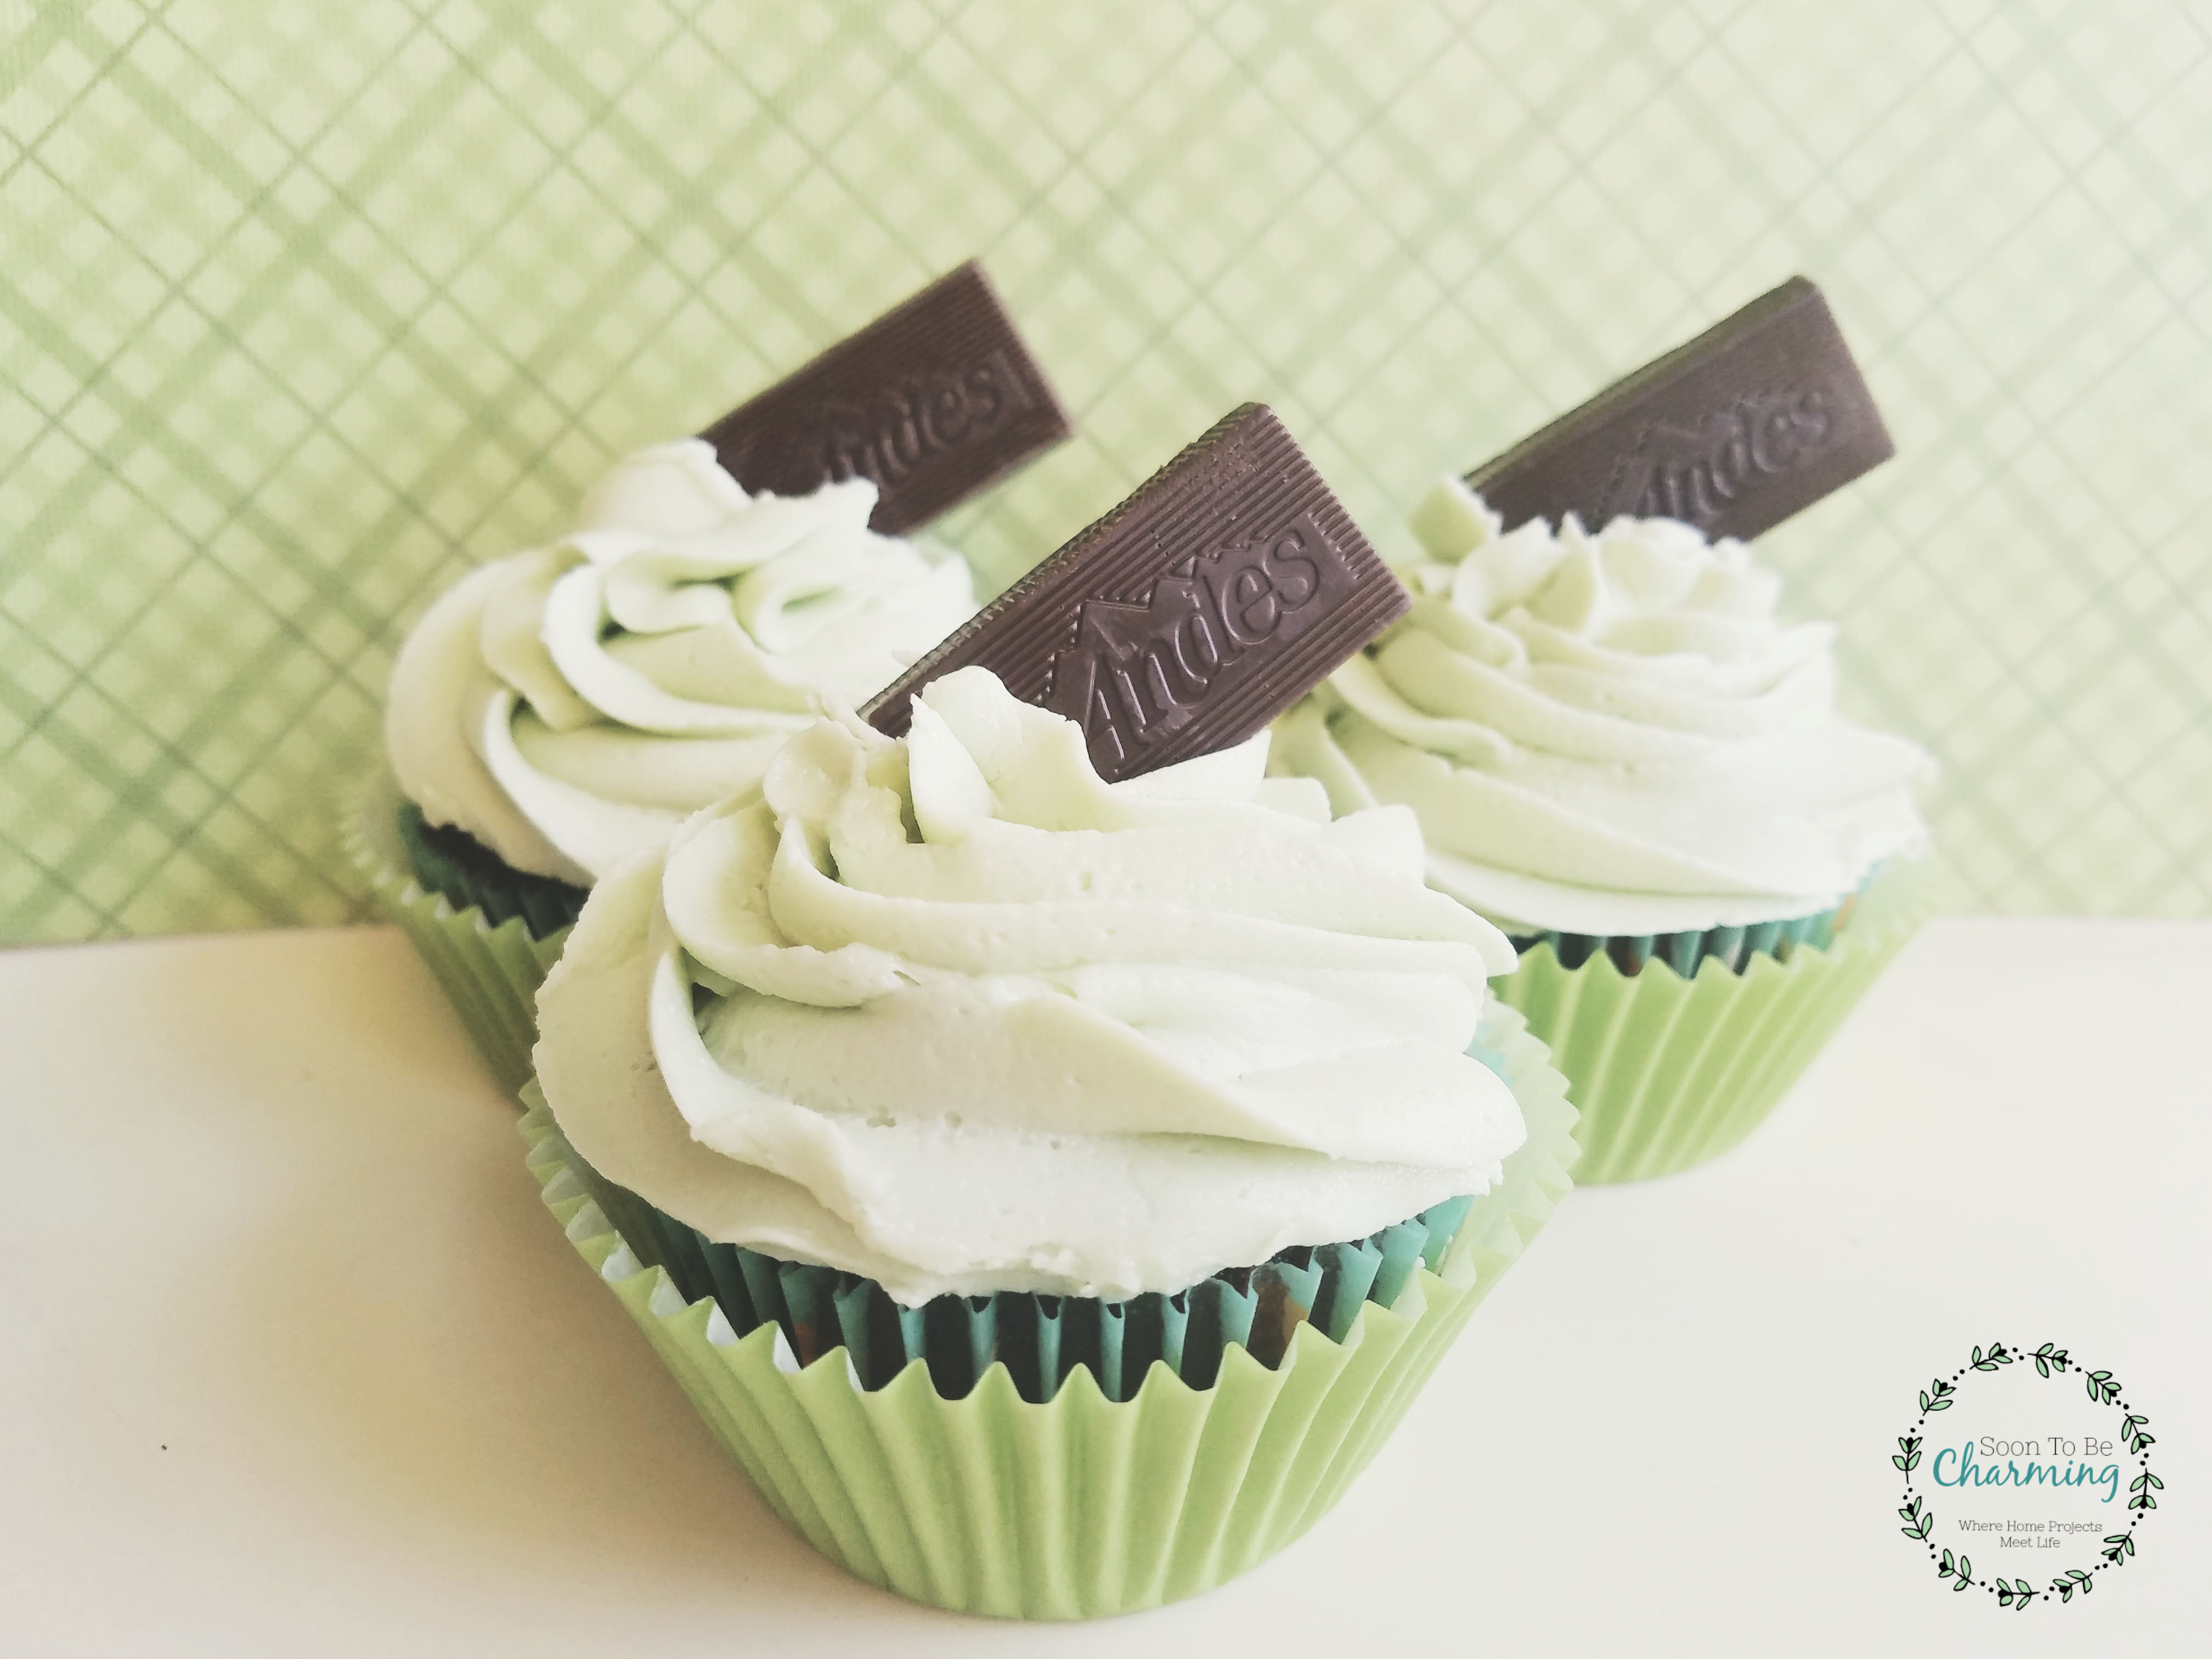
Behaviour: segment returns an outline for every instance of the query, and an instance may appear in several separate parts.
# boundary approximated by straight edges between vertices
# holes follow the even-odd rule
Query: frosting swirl
[[[1409,615],[1279,724],[1275,765],[1322,779],[1340,811],[1392,800],[1413,806],[1427,840],[1431,884],[1514,930],[1630,935],[1679,932],[1807,915],[1836,905],[1885,857],[1918,849],[1926,837],[1909,785],[1932,772],[1932,761],[1910,741],[1860,728],[1836,714],[1833,625],[1778,621],[1779,579],[1734,538],[1709,544],[1695,528],[1670,520],[1619,518],[1593,534],[1570,515],[1558,531],[1536,520],[1502,535],[1501,520],[1454,477],[1424,501],[1413,525],[1429,557],[1401,574],[1416,596]]]
[[[549,1103],[576,1150],[599,1171],[714,1238],[872,1277],[908,1306],[939,1294],[1021,1291],[1114,1297],[1181,1287],[1290,1246],[1363,1237],[1455,1194],[1485,1191],[1524,1133],[1510,1091],[1468,1053],[1492,974],[1511,969],[1512,949],[1490,925],[1425,885],[1412,815],[1389,808],[1336,819],[1310,781],[1263,780],[1267,738],[1112,786],[1097,779],[1074,723],[1016,700],[984,669],[942,678],[917,698],[910,735],[894,743],[852,720],[819,721],[779,753],[757,790],[692,817],[666,848],[600,883],[540,996],[537,1066]]]
[[[433,823],[456,823],[519,869],[585,884],[665,836],[690,812],[754,783],[779,745],[811,720],[823,696],[851,702],[881,689],[973,612],[972,580],[961,560],[868,531],[877,489],[866,478],[830,484],[805,497],[749,496],[699,439],[649,448],[621,462],[585,499],[574,529],[558,543],[482,567],[443,595],[414,629],[395,663],[386,713],[386,745],[401,787]]]

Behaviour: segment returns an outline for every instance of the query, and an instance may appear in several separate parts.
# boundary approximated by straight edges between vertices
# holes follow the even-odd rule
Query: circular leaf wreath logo
[[[2097,1575],[2122,1565],[2136,1555],[2137,1529],[2157,1503],[2164,1483],[2150,1468],[2148,1419],[2132,1409],[2111,1371],[2085,1369],[2052,1342],[2030,1351],[1999,1343],[1973,1348],[1968,1364],[1929,1382],[1918,1395],[1919,1414],[1890,1459],[1905,1481],[1899,1514],[1903,1535],[1924,1546],[1937,1574],[1955,1593],[1979,1588],[2002,1607],[2020,1611],[2040,1601],[2069,1603],[2094,1589]],[[1961,1383],[1981,1377],[2027,1378],[2030,1366],[2038,1380],[2079,1377],[2097,1413],[2084,1425],[2078,1404],[2056,1405],[2038,1384],[1973,1387],[1976,1400],[1961,1394]],[[1995,1576],[1978,1577],[1967,1548],[1971,1541],[1984,1556],[2001,1552]],[[2033,1567],[2041,1585],[2017,1574],[2030,1566],[2021,1550],[2038,1553]],[[2116,1511],[2106,1507],[2120,1497],[2125,1479],[2125,1504]],[[2111,1411],[2119,1413],[2117,1432],[2109,1432]],[[1938,1500],[1947,1518],[1938,1528]]]

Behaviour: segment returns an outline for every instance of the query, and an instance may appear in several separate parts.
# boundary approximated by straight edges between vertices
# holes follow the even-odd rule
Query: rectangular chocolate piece
[[[1468,483],[1511,528],[1534,517],[1559,521],[1571,511],[1593,531],[1619,514],[1669,517],[1692,523],[1711,538],[1751,538],[1889,458],[1894,449],[1873,399],[1817,286],[1795,276],[1693,340],[1655,361],[1466,476]]]
[[[894,737],[908,728],[912,696],[932,680],[970,664],[989,667],[1016,696],[1078,721],[1099,775],[1113,781],[1234,744],[1253,736],[1409,607],[1409,599],[1287,432],[1264,405],[1244,404],[1190,445],[1121,505],[1074,538],[866,706],[865,717]]]
[[[889,536],[926,523],[1073,434],[1070,419],[978,263],[971,259],[705,429],[720,463],[748,491],[807,495],[825,483],[865,475],[881,492],[869,525]]]

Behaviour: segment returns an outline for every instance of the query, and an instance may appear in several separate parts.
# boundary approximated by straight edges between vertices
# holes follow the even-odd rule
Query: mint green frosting
[[[1419,816],[1432,884],[1514,930],[1632,935],[1679,932],[1809,915],[1834,907],[1883,859],[1918,849],[1926,836],[1911,788],[1933,766],[1915,744],[1854,725],[1836,713],[1835,629],[1826,623],[1785,623],[1778,613],[1782,582],[1738,540],[1709,543],[1691,526],[1621,517],[1598,532],[1536,520],[1504,534],[1499,519],[1455,477],[1433,491],[1413,520],[1426,556],[1400,573],[1415,597],[1411,612],[1279,723],[1275,767],[1321,779],[1340,811],[1401,802]]]
[[[1467,1050],[1485,1007],[1487,976],[1511,969],[1514,953],[1496,929],[1427,886],[1412,815],[1389,807],[1335,819],[1310,782],[1264,780],[1267,738],[1116,785],[1098,779],[1074,724],[1013,698],[988,671],[969,668],[935,682],[915,702],[911,735],[894,742],[855,722],[817,721],[776,756],[759,788],[690,819],[668,846],[601,882],[540,995],[537,1069],[562,1130],[595,1168],[712,1238],[872,1277],[909,1306],[938,1294],[1026,1291],[1110,1297],[1182,1288],[1223,1267],[1259,1263],[1286,1246],[1363,1237],[1453,1196],[1486,1191],[1523,1133],[1510,1091]]]
[[[749,496],[698,439],[653,447],[621,462],[586,499],[572,530],[553,545],[518,554],[477,570],[441,597],[411,633],[395,666],[387,707],[386,745],[401,787],[434,823],[457,823],[517,868],[585,884],[667,835],[688,813],[757,781],[771,756],[830,699],[854,703],[884,687],[973,611],[972,579],[959,558],[868,530],[877,490],[866,478],[830,484],[805,497]]]

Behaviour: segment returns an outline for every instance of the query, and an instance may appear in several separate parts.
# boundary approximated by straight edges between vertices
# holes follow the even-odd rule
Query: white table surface
[[[1192,1603],[1089,1627],[1012,1626],[921,1609],[848,1578],[781,1528],[542,1210],[506,1105],[398,933],[368,928],[132,943],[0,954],[0,1114],[11,1177],[0,1268],[0,1651],[11,1655],[694,1654],[1272,1654],[1467,1653],[2202,1652],[2212,1483],[2207,1165],[2212,1165],[2212,925],[1982,920],[1940,921],[1917,939],[1763,1131],[1717,1164],[1661,1182],[1576,1193],[1486,1305],[1390,1444],[1332,1516],[1261,1571]],[[2141,1553],[2085,1601],[2002,1614],[1983,1595],[1952,1596],[1896,1530],[1890,1449],[1917,1387],[1976,1343],[2051,1338],[2118,1372],[2159,1429],[2166,1503],[2143,1527]]]

